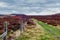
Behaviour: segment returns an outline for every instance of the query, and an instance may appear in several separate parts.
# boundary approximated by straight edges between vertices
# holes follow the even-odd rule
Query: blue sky
[[[60,0],[0,0],[0,14],[8,14],[17,13],[15,14],[19,13],[17,14],[21,13],[20,14],[33,15],[49,15],[53,14],[60,13]]]

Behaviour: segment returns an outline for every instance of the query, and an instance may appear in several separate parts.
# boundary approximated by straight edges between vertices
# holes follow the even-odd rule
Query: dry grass
[[[19,38],[15,40],[56,40],[50,35],[48,35],[50,34],[44,31],[44,30],[37,26],[38,27],[27,29],[29,28],[25,28],[25,32],[24,30],[23,34],[21,34]]]

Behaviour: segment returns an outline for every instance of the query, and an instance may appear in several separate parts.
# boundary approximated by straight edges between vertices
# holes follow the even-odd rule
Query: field
[[[36,22],[36,27],[34,28],[28,29],[26,28],[24,32],[20,35],[21,36],[16,39],[17,40],[60,40],[60,30],[54,27],[55,26],[51,26],[47,24],[45,24],[45,23],[34,19],[35,24]]]
[[[28,19],[25,18],[22,19],[22,17],[20,18],[20,16],[12,16],[12,17],[7,17],[7,18],[0,18],[0,34],[2,34],[4,32],[4,26],[6,26],[6,24],[4,25],[3,24],[5,21],[8,22],[7,29],[6,30],[7,30],[7,35],[6,35],[7,40],[60,40],[60,27],[59,24],[56,25],[54,23],[59,23],[59,22],[55,22],[56,20],[55,21],[54,20],[51,22],[51,20],[49,21],[49,20],[47,21],[48,18],[46,20],[43,18],[43,19],[41,19],[37,17],[36,18],[31,18],[29,17]],[[10,20],[10,18],[12,19]],[[44,20],[43,19],[44,19]],[[42,20],[42,21],[41,21]],[[57,20],[58,21],[58,20]],[[52,24],[52,25],[51,25]],[[55,26],[54,26],[55,25]],[[57,26],[58,25],[58,26]]]

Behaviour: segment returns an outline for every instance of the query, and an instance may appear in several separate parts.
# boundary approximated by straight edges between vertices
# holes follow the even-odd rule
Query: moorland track
[[[60,40],[60,31],[57,29],[52,27],[47,24],[44,23],[40,21],[36,21],[37,23],[38,24],[42,27],[48,32],[56,38],[58,39],[56,40]]]

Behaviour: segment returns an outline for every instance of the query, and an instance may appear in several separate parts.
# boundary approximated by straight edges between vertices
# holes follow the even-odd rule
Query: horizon
[[[12,15],[10,16],[21,15],[32,16],[50,16],[55,15],[59,15],[60,13],[58,13],[56,14],[45,15],[33,15],[21,14],[0,14],[0,16],[4,16],[7,15],[5,16],[9,15],[8,16]]]

